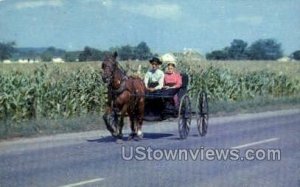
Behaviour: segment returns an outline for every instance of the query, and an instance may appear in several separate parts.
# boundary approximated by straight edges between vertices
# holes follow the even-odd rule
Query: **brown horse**
[[[136,77],[128,77],[123,69],[119,65],[117,61],[116,62],[117,52],[112,55],[107,55],[104,60],[102,64],[102,77],[103,81],[107,84],[108,88],[108,93],[107,106],[106,111],[103,117],[107,128],[111,133],[115,137],[119,140],[121,140],[123,136],[122,131],[124,124],[124,118],[127,113],[130,120],[131,134],[129,135],[129,139],[135,138],[140,139],[142,138],[142,127],[144,112],[144,103],[145,87],[143,82],[140,78]],[[117,117],[120,116],[120,118]]]

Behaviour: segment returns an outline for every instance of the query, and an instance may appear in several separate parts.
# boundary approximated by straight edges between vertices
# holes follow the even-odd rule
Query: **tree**
[[[298,51],[293,52],[291,55],[292,58],[296,60],[300,60],[300,50],[296,50]]]
[[[231,45],[228,49],[228,58],[234,60],[239,60],[246,59],[247,57],[246,52],[247,44],[248,46],[247,42],[244,41],[239,39],[234,39],[231,43]]]
[[[249,59],[254,60],[275,60],[282,57],[283,55],[282,49],[281,48],[281,44],[276,41],[277,40],[271,39],[261,39],[256,41],[248,48],[247,52]]]
[[[116,51],[118,52],[120,60],[137,60],[135,59],[144,60],[149,59],[152,55],[151,51],[146,42],[140,42],[137,46],[133,46],[127,45],[119,47],[110,48],[110,50],[111,52]]]
[[[64,60],[67,62],[74,62],[78,60],[79,58],[79,54],[82,52],[78,51],[69,51],[67,52],[66,52],[64,56]]]
[[[134,53],[134,47],[133,47],[129,45],[125,45],[127,46],[122,46],[118,51],[119,56],[121,60],[132,60],[136,59],[136,57]]]
[[[226,49],[228,48],[226,48],[222,50],[216,50],[206,54],[206,58],[209,60],[227,60],[228,58],[228,53]]]
[[[79,54],[79,61],[95,61],[102,60],[104,55],[104,52],[100,51],[101,50],[96,49],[86,46],[83,51]]]
[[[4,43],[0,42],[0,60],[3,60],[11,58],[12,54],[14,51],[15,42],[10,42]]]
[[[247,59],[246,49],[248,44],[244,41],[240,39],[234,39],[231,43],[230,47],[226,47],[221,50],[216,50],[206,54],[206,58],[210,60],[238,60]]]
[[[47,62],[48,62],[52,61],[53,57],[62,57],[64,56],[66,52],[64,50],[55,48],[56,47],[50,47],[46,49],[41,55],[41,57],[42,61]]]
[[[147,42],[141,42],[135,47],[134,52],[134,53],[137,59],[141,60],[145,60],[149,59],[152,55],[151,51],[147,44],[145,43]]]
[[[45,62],[51,62],[51,61],[53,57],[53,56],[50,52],[46,51],[42,53],[41,56],[41,60]]]
[[[89,57],[90,57],[92,53],[91,52],[91,48],[87,46],[86,46],[83,51],[83,52],[79,54],[79,61],[87,61]]]

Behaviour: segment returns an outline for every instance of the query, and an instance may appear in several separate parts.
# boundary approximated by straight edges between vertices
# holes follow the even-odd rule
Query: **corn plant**
[[[47,118],[51,119],[62,118],[69,118],[75,116],[83,116],[89,113],[99,113],[103,112],[106,95],[106,88],[101,79],[99,63],[81,63],[58,65],[51,64],[25,65],[0,65],[0,123],[4,120],[20,121],[31,119],[40,119]],[[254,69],[250,62],[241,62],[243,67],[249,66],[250,71],[244,70],[235,70],[231,65],[218,62],[193,62],[183,61],[178,63],[178,70],[189,75],[190,79],[190,87],[195,89],[191,91],[192,97],[196,96],[199,90],[206,90],[211,101],[240,101],[252,99],[258,96],[267,96],[276,97],[297,95],[300,90],[299,78],[297,73],[300,69],[298,64],[288,64],[282,68],[283,64],[278,65],[284,72],[277,70],[272,66],[262,69],[263,68]],[[142,63],[141,72],[142,77],[148,69],[149,64],[146,62],[130,62],[124,63],[120,62],[124,69],[134,74],[138,66]],[[289,71],[294,72],[289,75]]]

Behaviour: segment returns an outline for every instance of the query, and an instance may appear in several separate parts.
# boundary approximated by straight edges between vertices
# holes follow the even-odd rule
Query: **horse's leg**
[[[119,144],[123,143],[123,135],[122,131],[124,124],[124,117],[122,113],[121,113],[119,121],[117,125],[118,125],[118,129],[117,127],[118,133],[116,137],[117,138],[116,143],[120,143]]]
[[[121,114],[120,119],[118,125],[118,138],[121,139],[123,138],[123,133],[122,132],[124,125],[124,118],[123,114]]]
[[[103,116],[103,119],[105,123],[107,130],[111,133],[113,137],[116,137],[117,135],[117,130],[113,124],[112,126],[111,122],[114,121],[110,118],[112,118],[112,111],[111,107],[107,107],[106,110],[106,111]]]
[[[128,138],[128,140],[129,140],[133,139],[136,135],[136,130],[134,120],[134,116],[131,114],[129,114],[129,118],[130,124],[131,132]]]
[[[122,140],[123,139],[123,135],[122,131],[124,126],[124,119],[128,106],[126,103],[122,108],[120,114],[118,126],[118,137],[117,135],[118,140]]]
[[[142,139],[143,137],[142,128],[144,113],[144,98],[140,98],[138,102],[137,110],[136,115],[137,113],[136,117],[135,122],[136,120],[137,131],[137,135],[139,139]]]
[[[129,135],[128,140],[132,140],[131,139],[136,136],[136,129],[134,125],[134,113],[132,109],[133,109],[129,99],[130,99],[130,95],[131,94],[127,93],[128,94],[127,96],[128,100],[123,99],[125,100],[124,103],[125,103],[122,108],[122,113],[124,117],[126,113],[128,114],[130,123],[131,133]]]

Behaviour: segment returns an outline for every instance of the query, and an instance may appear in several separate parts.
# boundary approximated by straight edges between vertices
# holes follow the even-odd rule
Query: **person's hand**
[[[147,90],[151,92],[155,91],[155,88],[146,88]]]
[[[175,88],[175,86],[164,86],[164,89],[170,89]]]

